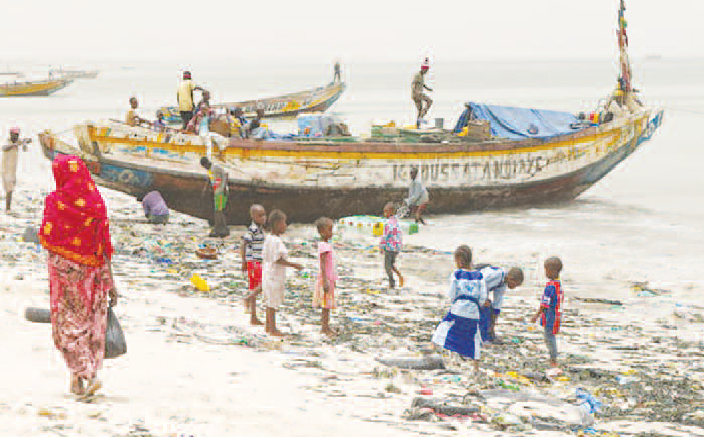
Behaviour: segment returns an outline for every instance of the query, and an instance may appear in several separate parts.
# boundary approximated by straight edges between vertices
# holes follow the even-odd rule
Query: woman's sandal
[[[83,385],[83,379],[79,377],[72,377],[70,390],[72,394],[74,394],[78,396],[82,396],[85,393]]]
[[[89,380],[88,384],[85,390],[84,395],[86,397],[94,396],[99,389],[103,387],[101,381],[96,378],[92,378],[94,379]]]

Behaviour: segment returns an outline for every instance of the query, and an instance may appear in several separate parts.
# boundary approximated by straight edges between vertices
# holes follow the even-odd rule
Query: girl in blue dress
[[[482,307],[487,299],[487,291],[486,284],[481,272],[471,270],[472,253],[468,246],[462,245],[455,250],[454,257],[457,269],[451,274],[449,296],[451,303],[450,310],[436,329],[432,338],[432,342],[446,349],[457,353],[463,357],[473,360],[476,373],[478,368],[482,341],[479,326],[479,321]]]

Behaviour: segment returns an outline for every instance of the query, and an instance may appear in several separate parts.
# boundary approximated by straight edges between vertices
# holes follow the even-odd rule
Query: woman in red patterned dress
[[[113,250],[110,239],[109,226],[105,204],[83,161],[76,155],[57,156],[53,162],[52,169],[57,189],[46,197],[43,222],[39,234],[42,245],[49,251],[48,262],[50,289],[52,330],[54,343],[63,356],[71,375],[71,392],[78,395],[92,395],[102,386],[96,375],[104,356],[108,301],[109,295],[111,305],[117,304],[117,294],[114,288],[110,261]]]

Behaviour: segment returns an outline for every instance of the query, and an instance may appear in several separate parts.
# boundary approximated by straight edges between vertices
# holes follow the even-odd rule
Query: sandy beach
[[[292,258],[305,264],[305,274],[289,276],[286,307],[279,313],[279,326],[288,336],[283,340],[268,338],[261,328],[250,327],[241,303],[246,290],[236,247],[244,228],[232,227],[232,235],[224,240],[204,239],[208,223],[175,213],[167,227],[146,225],[138,202],[116,192],[102,190],[110,211],[115,248],[114,269],[121,302],[115,309],[128,341],[128,354],[106,362],[99,375],[105,385],[99,396],[85,404],[68,394],[67,370],[51,339],[51,325],[26,322],[23,310],[28,306],[48,308],[46,253],[35,244],[20,242],[25,226],[39,224],[43,196],[37,191],[19,191],[14,214],[1,216],[4,276],[0,334],[6,353],[0,401],[2,435],[212,436],[217,435],[455,435],[469,432],[474,435],[704,435],[702,345],[700,333],[701,308],[667,303],[667,291],[642,284],[618,304],[585,303],[568,287],[563,334],[559,335],[562,375],[549,374],[541,329],[525,322],[537,306],[542,278],[528,267],[526,284],[508,295],[497,331],[503,342],[483,350],[481,376],[473,375],[469,364],[447,354],[424,356],[442,358],[443,366],[425,371],[383,365],[378,359],[413,359],[421,363],[434,328],[448,307],[444,296],[450,253],[417,244],[430,227],[406,239],[406,249],[399,265],[408,278],[405,289],[387,291],[379,253],[373,237],[339,229],[335,243],[341,260],[339,309],[333,313],[332,324],[341,334],[332,340],[320,336],[320,313],[310,307],[315,269],[315,230],[309,225],[292,225],[286,239]],[[581,413],[574,393],[581,386],[603,404],[597,413]],[[217,245],[221,253],[217,262],[197,259],[194,251],[202,243]],[[511,264],[535,266],[542,254],[517,253]],[[655,298],[672,307],[655,317],[643,317]],[[197,291],[189,279],[195,272],[209,283],[209,292]],[[498,253],[478,248],[476,258],[495,259]]]
[[[0,383],[0,437],[116,437],[374,437],[379,436],[704,437],[704,229],[702,121],[704,117],[704,49],[701,24],[704,2],[688,0],[592,2],[578,9],[570,2],[510,0],[499,2],[340,2],[288,1],[199,4],[173,2],[28,2],[4,1],[6,43],[0,73],[0,134],[5,142],[28,140],[25,147],[3,151],[3,198],[12,201],[12,212],[0,211]],[[212,206],[205,168],[196,164],[203,154],[221,161],[230,178],[227,211],[244,214],[254,202],[281,209],[295,220],[312,221],[319,215],[377,214],[385,202],[401,203],[412,183],[405,169],[420,166],[420,181],[429,191],[420,232],[405,236],[397,262],[405,286],[389,290],[379,241],[371,229],[336,223],[332,239],[338,276],[330,325],[338,336],[321,335],[321,310],[313,307],[320,237],[312,223],[291,223],[282,238],[290,261],[304,266],[300,273],[288,268],[284,304],[276,313],[280,339],[251,324],[243,304],[249,290],[239,251],[245,226],[231,226],[227,239],[209,238],[208,222],[176,211],[207,217]],[[451,305],[448,294],[457,246],[471,246],[472,263],[522,269],[526,279],[505,294],[493,344],[483,343],[479,364],[432,345],[431,337]],[[68,161],[55,166],[59,188],[77,196],[51,200],[43,241],[64,259],[51,258],[52,286],[76,285],[76,294],[60,300],[61,344],[74,372],[73,392],[81,391],[82,377],[93,383],[96,344],[102,343],[102,292],[115,296],[103,261],[105,214],[92,183],[97,184],[107,210],[113,247],[112,272],[120,302],[113,308],[125,334],[127,353],[103,362],[97,376],[103,385],[96,395],[73,396],[68,366],[53,342],[52,324],[29,320],[50,310],[48,251],[32,240],[42,223],[45,197],[55,189],[52,161],[63,150],[62,140],[95,161],[85,170]],[[180,136],[152,121],[169,108],[188,119],[189,109],[212,116],[198,100],[212,109],[264,108],[268,117],[247,136],[264,142],[225,140],[192,119],[201,137]],[[559,280],[563,293],[557,362],[550,361],[542,326],[531,322],[546,287],[546,275]],[[171,210],[168,225],[148,225],[141,203],[117,189],[139,196],[158,189]],[[450,317],[452,332],[471,332],[474,308]],[[294,115],[305,108],[334,117],[316,127]],[[560,257],[561,271],[546,272],[546,259]],[[216,260],[199,259],[198,249],[216,249]],[[305,91],[338,83],[335,94]],[[213,170],[211,190],[229,178]],[[454,282],[482,284],[472,273]],[[78,269],[68,258],[98,267]],[[75,310],[95,302],[92,314]],[[257,313],[265,319],[261,297]]]

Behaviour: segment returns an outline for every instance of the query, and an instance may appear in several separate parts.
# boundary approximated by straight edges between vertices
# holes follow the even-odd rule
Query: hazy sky
[[[615,52],[614,32],[618,0],[457,0],[453,1],[379,0],[330,1],[302,0],[155,1],[151,0],[92,1],[76,0],[3,0],[3,37],[0,41],[0,64],[19,59],[38,63],[89,60],[158,59],[188,61],[223,57],[234,59],[325,61],[339,57],[344,62],[367,60],[410,59],[429,55],[436,59],[515,59],[612,58]],[[704,0],[627,0],[627,13],[632,56],[658,54],[668,57],[704,56]]]

